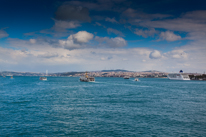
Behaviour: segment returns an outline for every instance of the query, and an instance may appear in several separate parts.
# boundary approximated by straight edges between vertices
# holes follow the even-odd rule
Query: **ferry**
[[[190,80],[190,78],[188,74],[184,74],[182,70],[181,69],[179,73],[170,73],[167,75],[168,79],[173,80]]]
[[[88,76],[87,72],[86,71],[85,76],[80,77],[80,81],[83,82],[95,82],[95,78],[93,77]]]

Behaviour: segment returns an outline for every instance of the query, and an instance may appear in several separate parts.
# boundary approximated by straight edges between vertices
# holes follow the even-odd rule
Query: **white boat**
[[[127,76],[124,76],[124,79],[129,79],[131,77]]]
[[[88,76],[87,72],[86,71],[85,76],[80,77],[80,81],[85,82],[95,82],[95,78],[93,77]]]
[[[41,77],[38,79],[45,81],[47,80],[47,77]]]
[[[138,77],[137,79],[136,77],[134,81],[139,81]]]
[[[47,80],[47,77],[40,77],[39,79],[45,81]],[[48,70],[46,70],[46,76],[48,75]]]
[[[170,73],[167,75],[168,79],[173,80],[190,80],[190,78],[188,74],[184,74],[182,70],[181,69],[179,73]]]

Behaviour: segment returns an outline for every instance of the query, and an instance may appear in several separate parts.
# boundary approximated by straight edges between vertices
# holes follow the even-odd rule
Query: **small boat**
[[[134,81],[139,81],[138,77],[137,79],[136,77]]]
[[[13,79],[13,76],[9,77],[12,79]]]
[[[38,79],[45,81],[47,80],[47,77],[41,77]]]
[[[124,76],[124,79],[129,79],[131,77],[127,76]]]
[[[39,79],[45,81],[47,80],[47,77],[40,77]],[[48,70],[46,70],[46,76],[48,75]]]
[[[80,81],[83,82],[95,82],[95,78],[93,77],[88,76],[87,72],[86,71],[85,76],[80,77]]]

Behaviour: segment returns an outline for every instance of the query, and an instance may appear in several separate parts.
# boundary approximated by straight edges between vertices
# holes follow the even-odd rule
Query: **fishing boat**
[[[84,76],[80,77],[80,81],[83,82],[95,82],[95,78],[90,76],[88,76],[87,71]]]
[[[127,76],[124,76],[124,79],[129,79],[131,77]]]
[[[173,80],[190,80],[190,78],[188,74],[184,74],[182,70],[180,70],[179,73],[170,73],[167,75],[168,79]]]

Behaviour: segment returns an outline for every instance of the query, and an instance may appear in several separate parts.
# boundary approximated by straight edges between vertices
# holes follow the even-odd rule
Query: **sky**
[[[155,70],[167,72],[180,72],[178,71],[204,73],[206,69],[206,1],[202,0],[120,0],[70,0],[72,1],[58,0],[0,0],[0,71],[43,72],[47,71],[52,72],[85,71],[95,71],[109,69],[123,69],[133,71]]]

